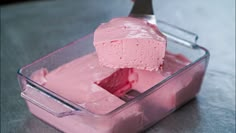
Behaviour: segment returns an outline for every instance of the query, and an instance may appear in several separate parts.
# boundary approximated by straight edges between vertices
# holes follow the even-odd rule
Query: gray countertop
[[[58,131],[30,114],[23,99],[20,96],[20,91],[16,76],[17,69],[61,47],[70,42],[90,33],[102,22],[107,21],[113,17],[126,16],[130,11],[132,4],[129,0],[98,0],[100,1],[90,0],[85,1],[80,0],[42,1],[29,2],[5,6],[1,6],[1,133],[58,133]],[[211,54],[209,65],[201,90],[197,98],[193,100],[153,126],[145,132],[150,133],[190,133],[235,133],[235,0],[199,0],[195,1],[187,0],[154,0],[154,7],[158,18],[192,31],[196,32],[200,37],[199,44],[207,48]]]

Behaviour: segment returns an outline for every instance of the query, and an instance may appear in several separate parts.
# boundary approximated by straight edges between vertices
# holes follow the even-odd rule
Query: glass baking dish
[[[142,131],[148,128],[161,119],[165,117],[190,100],[195,97],[200,90],[201,84],[205,73],[209,58],[209,52],[204,48],[196,44],[198,37],[198,35],[162,21],[157,22],[159,28],[167,37],[168,40],[167,51],[178,54],[179,53],[187,57],[191,62],[190,64],[180,69],[165,79],[155,85],[140,95],[110,112],[102,115],[93,113],[67,99],[52,92],[48,89],[33,81],[30,77],[32,73],[42,68],[46,68],[51,71],[64,64],[90,53],[94,52],[95,50],[93,46],[93,33],[87,36],[73,42],[60,49],[57,50],[37,60],[32,63],[21,68],[18,72],[18,78],[21,89],[21,95],[25,100],[31,113],[58,129],[64,132],[71,133],[85,132],[92,133],[133,133]],[[193,80],[181,88],[172,86],[178,82],[185,82],[190,76]],[[134,110],[138,110],[140,113],[133,113]]]

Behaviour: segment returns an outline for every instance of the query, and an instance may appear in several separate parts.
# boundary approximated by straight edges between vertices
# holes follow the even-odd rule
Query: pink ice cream
[[[104,114],[109,112],[113,110],[123,104],[124,102],[117,97],[113,95],[106,90],[102,88],[95,82],[99,82],[113,74],[117,72],[119,73],[117,79],[119,79],[119,74],[124,79],[128,79],[128,74],[119,70],[102,67],[98,64],[97,55],[93,53],[80,58],[66,64],[48,73],[46,69],[44,68],[36,72],[32,75],[32,79],[48,88],[59,95],[64,97],[73,102],[89,110],[98,114]],[[122,87],[126,85],[122,82],[115,81],[111,81],[112,86],[115,90],[117,87]],[[106,85],[109,86],[109,84]]]
[[[180,55],[171,54],[167,52],[164,64],[163,71],[148,71],[130,68],[122,69],[115,69],[104,67],[99,64],[97,53],[92,53],[63,65],[52,71],[48,72],[48,69],[43,68],[33,73],[31,79],[57,94],[81,106],[95,114],[107,114],[127,102],[128,101],[122,100],[122,96],[127,95],[128,91],[134,90],[140,93],[140,94],[146,91],[161,81],[189,63],[188,59]],[[79,128],[81,132],[88,131],[92,133],[126,133],[139,131],[145,121],[149,121],[155,118],[153,115],[155,110],[160,114],[168,111],[176,107],[176,93],[182,89],[185,86],[190,83],[192,79],[190,77],[186,77],[186,79],[183,83],[178,80],[174,80],[163,89],[158,90],[157,96],[153,96],[139,104],[127,109],[120,114],[119,117],[115,118],[113,122],[113,126],[107,124],[103,122],[98,125],[96,124],[88,126],[84,122],[80,122]],[[48,119],[57,121],[59,120],[49,116],[44,119]],[[86,118],[82,118],[81,121],[88,121],[88,123],[94,123]],[[72,129],[65,129],[65,131],[75,131]],[[36,108],[31,112],[36,112]],[[34,115],[40,115],[38,112]],[[78,127],[74,130],[78,131]],[[130,99],[136,98],[134,96]]]
[[[97,116],[102,115],[106,115],[128,102],[132,100],[141,94],[150,91],[150,89],[174,73],[190,63],[187,58],[180,54],[174,54],[166,51],[166,39],[159,31],[156,27],[143,20],[127,17],[113,19],[107,23],[100,25],[94,33],[94,45],[96,49],[96,53],[91,53],[82,57],[65,64],[50,72],[46,68],[42,68],[31,75],[31,79],[49,90],[66,99],[82,107]],[[187,89],[182,89],[190,85],[194,74],[190,70],[185,77],[170,79],[168,83],[159,88],[152,96],[147,97],[137,104],[129,105],[129,108],[125,108],[116,114],[117,115],[102,118],[83,115],[66,117],[62,119],[55,118],[28,103],[32,111],[36,116],[40,116],[47,121],[52,123],[58,127],[62,127],[64,132],[116,133],[132,133],[140,131],[148,122],[158,120],[162,116],[174,109],[187,99],[193,96],[196,92],[187,97],[191,92]]]
[[[100,64],[113,68],[134,68],[148,70],[152,71],[153,70],[159,70],[163,63],[166,49],[166,38],[162,34],[157,28],[156,26],[150,24],[144,20],[128,17],[124,17],[118,18],[113,19],[106,23],[101,24],[96,30],[94,34],[94,45],[96,49],[98,56]]]
[[[105,114],[115,109],[126,102],[120,99],[120,98],[132,89],[140,93],[144,92],[158,83],[175,72],[189,63],[189,62],[186,58],[182,56],[169,53],[166,54],[166,59],[164,63],[163,71],[154,72],[136,69],[114,69],[103,67],[99,65],[98,58],[96,53],[92,53],[68,63],[50,72],[49,72],[44,68],[37,71],[32,74],[31,78],[38,83],[42,85],[61,96],[85,108],[94,113],[99,114]],[[178,81],[178,82],[171,84],[170,88],[180,88],[186,85]],[[162,100],[166,102],[160,103],[171,109],[174,105],[173,101]],[[188,82],[185,81],[184,83],[189,83],[192,79],[188,77]],[[164,94],[162,99],[166,99]],[[171,92],[166,89],[167,93]]]

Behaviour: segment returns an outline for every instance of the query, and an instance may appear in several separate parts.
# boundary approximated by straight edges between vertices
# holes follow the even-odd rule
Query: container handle
[[[79,109],[74,109],[68,106],[53,98],[43,92],[28,84],[27,84],[24,90],[24,91],[21,92],[21,97],[22,97],[26,100],[37,106],[51,114],[57,117],[62,117],[75,114],[78,110]]]
[[[157,20],[156,22],[157,22],[158,27],[167,38],[175,41],[180,42],[180,44],[182,44],[188,47],[195,48],[197,48],[198,47],[197,42],[199,38],[199,36],[195,33],[192,32],[179,27],[169,23],[161,20]]]

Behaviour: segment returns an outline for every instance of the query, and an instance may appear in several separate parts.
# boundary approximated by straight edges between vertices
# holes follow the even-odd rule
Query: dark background
[[[26,2],[31,0],[1,0],[0,3],[0,5],[4,5],[13,4],[25,2]]]
[[[17,3],[1,5],[1,133],[58,133],[58,131],[32,116],[27,109],[23,100],[20,96],[20,91],[16,76],[17,69],[63,46],[68,43],[94,31],[95,28],[102,22],[107,21],[113,17],[126,16],[129,12],[133,3],[127,0],[59,0],[57,1],[40,1]],[[195,100],[193,100],[175,112],[158,123],[146,132],[153,133],[159,132],[164,133],[235,133],[235,0],[154,0],[154,9],[158,18],[196,33],[200,36],[198,43],[210,50],[211,56],[207,72],[202,86],[202,90]]]

